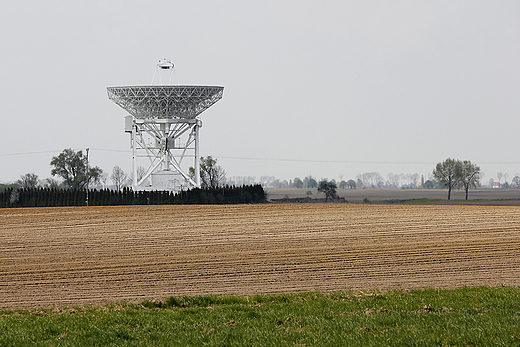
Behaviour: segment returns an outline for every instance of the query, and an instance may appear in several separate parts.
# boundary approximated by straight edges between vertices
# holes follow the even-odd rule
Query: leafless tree
[[[400,175],[398,174],[389,173],[388,176],[388,180],[392,186],[399,187],[400,185]]]
[[[100,177],[100,182],[103,184],[103,188],[106,188],[106,185],[108,177],[108,173],[104,172],[103,172]]]
[[[273,184],[271,183],[277,178],[274,176],[261,176],[260,178],[260,182],[263,187]]]
[[[237,186],[249,185],[253,185],[255,182],[256,177],[254,176],[234,176],[229,179],[229,182],[234,182],[230,184],[233,184]]]
[[[43,184],[42,182],[43,187],[48,188],[55,189],[60,187],[60,182],[57,180],[51,177],[43,180]]]
[[[17,182],[18,186],[23,189],[30,189],[38,187],[39,183],[38,177],[36,174],[32,173],[28,173],[24,175],[19,176],[21,177]]]
[[[219,165],[217,165],[217,160],[212,158],[212,156],[205,157],[200,157],[200,179],[202,188],[215,188],[224,186],[227,182],[225,170]],[[195,170],[192,166],[189,169],[189,175],[193,180],[195,176]]]
[[[417,187],[418,182],[419,178],[419,174],[417,173],[415,173],[410,175],[410,183],[411,183],[413,187]]]
[[[360,174],[356,176],[357,179],[362,181],[362,185],[366,187],[380,187],[384,181],[383,177],[381,176],[379,172],[365,172],[367,173]]]
[[[116,190],[120,190],[125,186],[125,182],[127,178],[127,176],[124,172],[119,166],[115,166],[113,169],[111,177],[110,177],[116,188]]]
[[[138,182],[143,178],[146,173],[146,171],[144,167],[142,166],[138,166],[136,171],[137,173],[137,180]]]

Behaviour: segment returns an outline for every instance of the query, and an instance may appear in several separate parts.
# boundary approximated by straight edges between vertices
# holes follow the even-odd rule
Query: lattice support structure
[[[132,186],[133,190],[167,190],[178,191],[193,187],[200,187],[199,176],[199,131],[202,124],[198,116],[223,97],[223,87],[215,86],[126,86],[124,87],[107,87],[108,97],[131,114],[125,118],[125,131],[129,133],[131,137],[133,182]],[[140,162],[139,158],[146,158],[145,172],[139,172]],[[190,177],[189,166],[194,167],[194,175]]]

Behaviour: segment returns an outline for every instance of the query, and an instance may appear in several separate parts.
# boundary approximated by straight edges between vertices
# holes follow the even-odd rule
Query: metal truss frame
[[[132,185],[134,190],[153,189],[153,186],[146,187],[145,182],[150,179],[150,176],[157,171],[169,172],[179,174],[183,180],[179,185],[173,185],[168,189],[173,190],[180,190],[184,188],[195,187],[200,187],[199,148],[199,130],[203,123],[198,119],[185,120],[165,119],[144,120],[132,118],[131,145],[133,156],[132,171],[133,169],[133,183]],[[148,167],[144,175],[138,180],[137,174],[138,160],[140,156],[148,158],[149,162]],[[189,172],[182,168],[184,159],[189,157],[193,157],[193,166],[195,170],[195,175],[194,179],[189,176]],[[138,151],[142,152],[141,156]]]

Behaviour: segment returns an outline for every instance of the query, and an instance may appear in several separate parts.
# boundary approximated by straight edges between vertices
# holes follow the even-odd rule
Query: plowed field
[[[325,291],[437,287],[442,288],[483,285],[520,285],[520,206],[368,205],[337,204],[278,204],[274,205],[184,206],[150,206],[0,209],[0,307],[9,308],[103,303],[107,301],[139,301],[186,295],[227,294],[247,295],[266,293],[319,290]]]

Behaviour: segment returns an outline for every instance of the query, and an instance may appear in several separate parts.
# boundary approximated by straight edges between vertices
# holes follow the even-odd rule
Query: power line
[[[59,150],[57,151],[45,151],[33,152],[15,153],[0,154],[0,156],[11,156],[26,155],[43,154],[49,153],[53,153],[60,152]]]
[[[55,150],[53,151],[44,151],[32,152],[12,153],[8,153],[0,154],[0,157],[5,156],[11,156],[30,155],[41,154],[56,153],[60,153],[63,151],[61,150]],[[132,151],[126,150],[122,150],[106,149],[94,148],[90,148],[90,150],[102,151],[115,152],[120,152],[129,153]],[[78,149],[72,149],[75,150],[82,150],[86,148],[80,148]]]
[[[124,150],[108,149],[92,148],[89,149],[92,150],[100,151],[113,152],[117,152],[126,153],[130,153],[133,151],[129,150]]]
[[[336,160],[332,160],[310,159],[295,159],[273,158],[264,158],[242,157],[230,157],[220,156],[216,159],[226,159],[247,160],[270,161],[293,162],[319,163],[328,163],[351,164],[418,164],[431,165],[433,162],[402,162],[380,161],[358,161]]]
[[[349,164],[373,164],[396,165],[435,165],[435,162],[426,162],[404,161],[359,161],[337,160],[331,160],[309,159],[294,159],[272,158],[264,158],[242,157],[234,157],[218,156],[217,159],[227,159],[246,160],[269,161],[294,162],[317,163],[326,163]],[[519,165],[520,162],[479,162],[480,165],[485,164],[504,164]]]
[[[214,156],[218,159],[244,160],[261,161],[293,162],[306,163],[322,163],[345,164],[370,164],[393,165],[435,165],[435,162],[402,161],[361,161],[339,160],[308,159],[298,159],[276,158],[241,157],[223,156]],[[63,150],[55,150],[53,151],[23,152],[21,153],[8,153],[0,154],[0,157],[5,156],[33,155],[38,154],[59,153]],[[520,161],[492,161],[488,162],[479,162],[476,164],[483,165],[520,165]],[[129,150],[105,149],[101,148],[90,148],[90,150],[109,152],[130,153],[132,152]],[[82,150],[82,148],[73,150]]]

